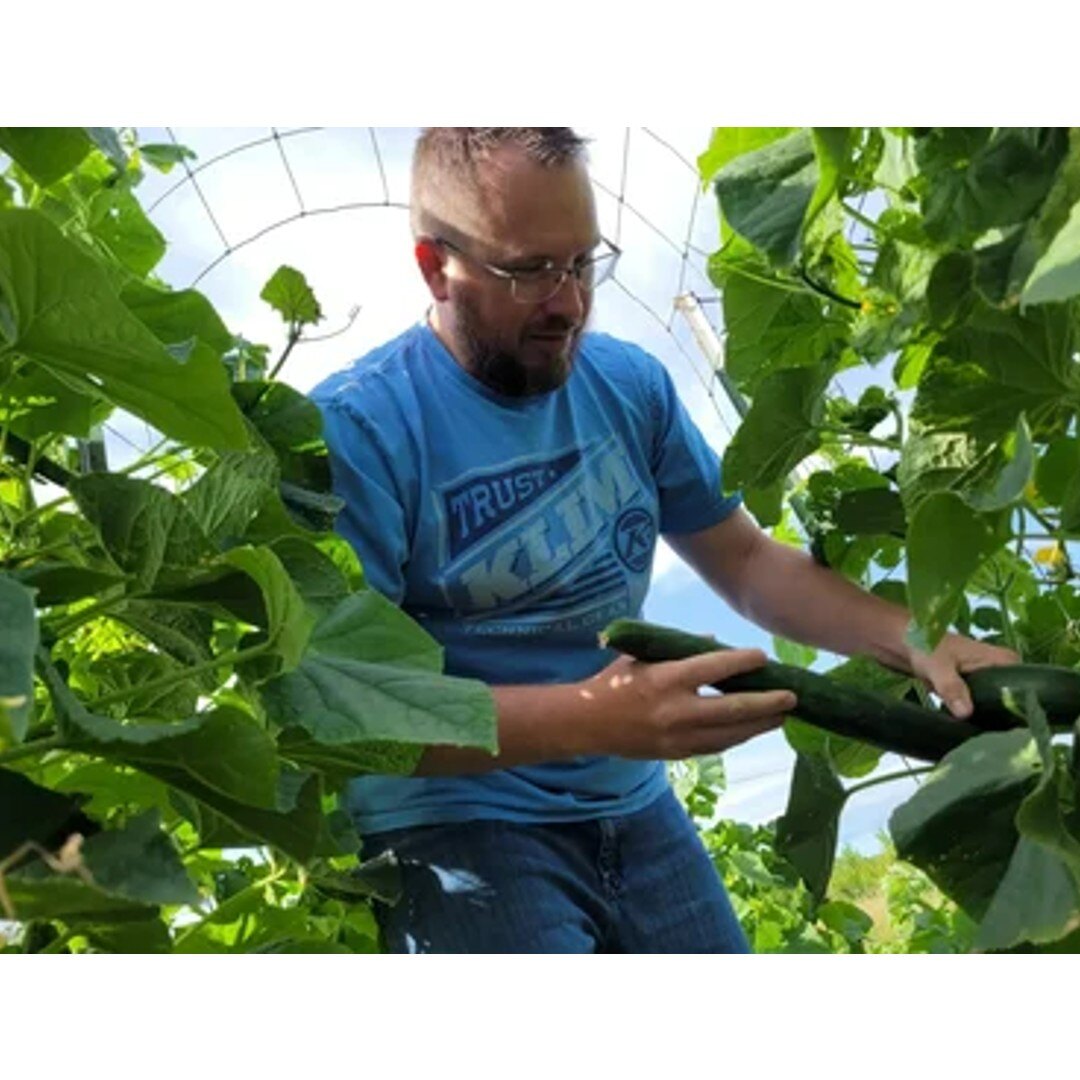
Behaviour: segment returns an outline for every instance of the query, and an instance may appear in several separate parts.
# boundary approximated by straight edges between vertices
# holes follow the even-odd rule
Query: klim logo
[[[629,506],[642,504],[645,489],[627,464],[624,449],[613,439],[579,450],[468,477],[442,493],[446,553],[449,557],[443,574],[444,588],[451,606],[463,612],[516,608],[541,602],[557,592],[572,600],[580,585],[592,595],[626,585],[622,573],[610,556],[615,526]],[[646,569],[637,550],[631,559],[620,553],[622,564],[633,570]],[[643,505],[635,518],[639,544],[649,512]]]

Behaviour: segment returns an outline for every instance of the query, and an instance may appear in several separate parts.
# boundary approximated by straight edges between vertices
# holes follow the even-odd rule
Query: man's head
[[[584,141],[567,128],[431,128],[422,132],[413,159],[411,220],[418,263],[435,301],[435,327],[460,363],[487,386],[513,397],[554,390],[569,377],[576,348],[592,305],[588,271],[581,271],[585,286],[574,273],[602,250],[591,186],[584,162]],[[558,271],[569,271],[560,285]]]

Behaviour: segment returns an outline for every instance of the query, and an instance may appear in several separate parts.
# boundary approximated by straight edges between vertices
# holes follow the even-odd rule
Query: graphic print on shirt
[[[657,533],[654,498],[629,465],[623,445],[611,438],[541,456],[515,460],[495,468],[469,473],[437,490],[441,562],[440,583],[449,606],[466,620],[483,620],[484,633],[522,634],[550,629],[556,621],[560,630],[591,627],[637,607],[644,594]]]

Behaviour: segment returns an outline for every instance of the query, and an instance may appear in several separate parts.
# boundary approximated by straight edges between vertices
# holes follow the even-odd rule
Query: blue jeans
[[[392,849],[401,862],[404,894],[396,905],[374,905],[386,950],[393,953],[565,953],[580,952],[659,953],[750,952],[721,880],[685,811],[670,790],[645,809],[632,814],[563,824],[526,825],[502,821],[481,821],[390,830],[364,838],[364,859]]]

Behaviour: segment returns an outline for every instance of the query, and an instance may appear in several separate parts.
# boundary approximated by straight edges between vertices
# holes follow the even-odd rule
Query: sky
[[[140,143],[181,143],[197,155],[190,163],[197,187],[178,166],[165,176],[149,168],[137,195],[171,245],[156,272],[177,289],[194,285],[210,298],[230,329],[279,353],[285,336],[282,320],[257,296],[266,281],[283,262],[302,271],[317,295],[326,318],[292,354],[281,376],[303,392],[422,317],[429,297],[413,262],[407,215],[409,159],[418,128],[140,128]],[[694,164],[709,143],[709,126],[576,128],[590,139],[589,158],[602,234],[624,250],[615,280],[597,290],[591,326],[646,347],[665,364],[687,409],[710,443],[722,453],[738,421],[682,315],[672,308],[677,295],[693,292],[713,329],[722,330],[720,305],[704,270],[708,255],[719,246],[716,208],[711,193],[703,192]],[[774,651],[771,636],[732,612],[660,541],[643,617],[652,621],[714,636],[728,644]],[[774,731],[724,755],[728,786],[718,808],[722,815],[757,823],[778,816],[785,806],[794,756],[781,733]],[[890,811],[914,789],[907,781],[873,788],[851,799],[841,822],[841,843],[873,852]],[[144,425],[130,418],[114,421],[109,460],[120,466],[151,438]],[[902,763],[885,759],[881,771],[895,771]],[[819,656],[819,668],[841,659]]]

